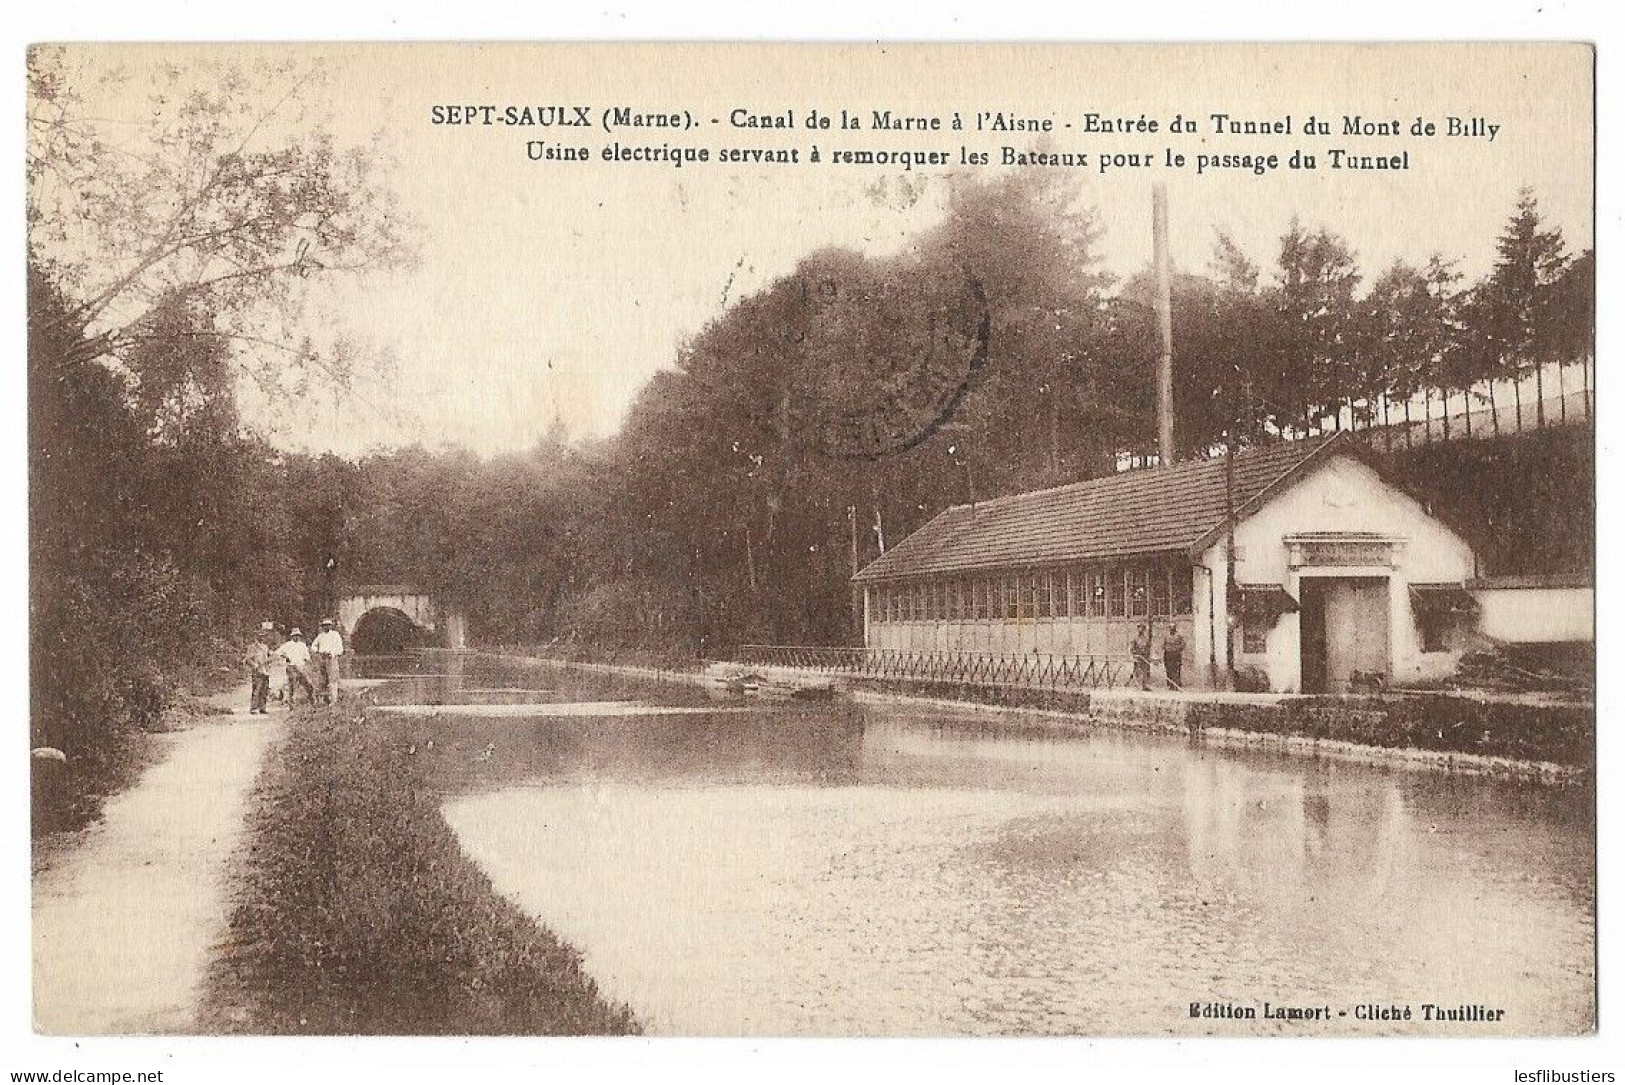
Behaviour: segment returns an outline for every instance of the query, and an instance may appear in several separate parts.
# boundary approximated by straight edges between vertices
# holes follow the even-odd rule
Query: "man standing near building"
[[[343,640],[332,618],[321,620],[321,630],[311,646],[317,666],[319,690],[322,700],[329,704],[337,703],[338,698],[340,659],[345,651]]]
[[[1176,625],[1170,623],[1163,643],[1163,657],[1168,688],[1175,690],[1182,690],[1182,663],[1186,644]]]
[[[1152,626],[1148,620],[1138,631],[1132,645],[1133,672],[1132,681],[1141,691],[1150,691],[1150,663],[1152,647]]]
[[[273,654],[268,642],[275,632],[271,622],[264,622],[255,638],[244,654],[243,661],[250,671],[250,714],[265,714],[267,710],[267,701],[269,690],[269,669],[272,664]]]
[[[315,694],[308,670],[311,659],[310,647],[304,641],[302,631],[296,627],[290,633],[288,639],[278,648],[278,654],[286,665],[288,703],[291,711],[297,701],[297,694],[302,688],[307,698],[307,703],[315,704]]]

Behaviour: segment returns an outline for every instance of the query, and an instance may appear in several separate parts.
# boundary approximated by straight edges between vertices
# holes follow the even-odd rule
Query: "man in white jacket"
[[[317,676],[317,687],[323,701],[330,704],[338,702],[340,660],[345,650],[342,637],[336,628],[334,620],[329,618],[321,620],[321,631],[311,645]]]
[[[298,693],[302,688],[307,698],[307,703],[315,704],[315,694],[308,670],[311,658],[310,648],[304,641],[302,631],[296,628],[291,631],[288,638],[278,649],[278,653],[286,663],[288,705],[291,710],[296,703]]]

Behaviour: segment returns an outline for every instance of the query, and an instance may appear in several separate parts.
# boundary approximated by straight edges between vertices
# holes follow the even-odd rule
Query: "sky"
[[[1070,171],[1105,231],[1097,246],[1105,270],[1126,277],[1150,261],[1150,188],[1168,184],[1174,265],[1201,272],[1221,229],[1267,270],[1288,220],[1329,228],[1349,239],[1369,278],[1397,258],[1419,263],[1440,251],[1473,277],[1491,266],[1495,238],[1525,184],[1575,249],[1592,235],[1591,52],[1576,46],[916,46],[385,46],[299,47],[331,72],[315,106],[342,144],[383,134],[385,180],[397,190],[418,251],[414,268],[342,286],[323,296],[322,320],[394,358],[387,375],[362,380],[357,395],[277,409],[246,396],[245,412],[284,446],[349,454],[412,442],[494,453],[527,448],[557,420],[577,439],[612,434],[642,385],[728,304],[767,285],[812,251],[833,244],[880,256],[898,252],[943,215],[949,169],[851,165],[605,164],[595,155],[608,143],[750,148],[947,150],[1049,149],[1089,153],[1092,166]],[[585,106],[596,123],[607,106],[690,114],[694,132],[433,124],[436,106],[465,105]],[[1052,120],[1051,134],[807,130],[810,109],[837,116],[844,107],[868,123],[874,110],[946,119],[986,112]],[[1343,137],[1344,115],[1386,120],[1484,119],[1478,135]],[[106,47],[85,53],[94,65],[190,64],[236,47]],[[1408,171],[1330,170],[1325,150],[1410,154]],[[1195,155],[1273,153],[1284,166],[1260,176],[1237,168],[1194,173]],[[1187,168],[1091,168],[1104,149],[1162,161],[1169,146],[1187,155]],[[1272,124],[1290,115],[1293,135],[1215,135],[1212,113]],[[1158,121],[1159,133],[1083,133],[1086,114]],[[532,162],[525,153],[527,141],[590,147],[588,163]],[[753,116],[795,114],[792,132],[735,127],[734,109]],[[1294,147],[1317,153],[1317,171],[1283,168]],[[1301,133],[1310,114],[1332,122],[1331,136]],[[1197,121],[1194,135],[1166,131],[1176,113]]]

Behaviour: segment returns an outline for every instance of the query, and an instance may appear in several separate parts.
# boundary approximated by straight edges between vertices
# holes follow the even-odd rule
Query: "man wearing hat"
[[[323,701],[330,704],[338,702],[340,659],[345,650],[343,640],[336,627],[336,622],[329,617],[321,620],[321,629],[311,646],[317,670],[317,683]]]
[[[298,691],[302,688],[309,703],[315,704],[315,693],[307,669],[311,659],[310,647],[304,641],[302,631],[297,627],[292,629],[287,639],[277,651],[286,666],[289,709],[295,705]]]
[[[274,636],[274,624],[267,621],[261,623],[260,630],[244,653],[243,662],[249,669],[251,685],[250,692],[250,714],[265,714],[270,683],[269,670],[272,664],[273,654],[269,642]]]

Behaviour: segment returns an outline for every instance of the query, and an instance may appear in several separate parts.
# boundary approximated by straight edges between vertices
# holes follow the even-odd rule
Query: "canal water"
[[[381,720],[433,739],[448,824],[501,892],[577,948],[607,996],[629,1003],[650,1033],[734,1035],[983,1034],[1544,1034],[1588,1031],[1593,1020],[1593,821],[1590,795],[1529,785],[1203,746],[1185,738],[1106,730],[1076,735],[1013,732],[930,708],[715,700],[705,691],[467,655],[369,661],[374,674],[430,672],[377,688]],[[1424,1004],[1501,1010],[1498,1023],[1423,1021]],[[1269,1007],[1329,1008],[1329,1022],[1263,1018]],[[1369,1006],[1411,1009],[1412,1019],[1368,1021]],[[1258,1017],[1209,1016],[1252,1009]]]

